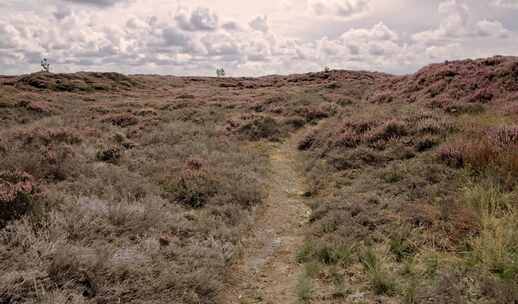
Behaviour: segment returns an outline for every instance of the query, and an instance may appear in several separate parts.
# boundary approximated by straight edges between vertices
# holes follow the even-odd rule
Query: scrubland
[[[127,76],[114,73],[36,74],[0,78],[0,303],[214,303],[230,265],[240,253],[240,237],[248,229],[267,194],[268,158],[270,148],[303,128],[304,136],[298,141],[300,172],[310,185],[305,194],[312,210],[304,245],[294,257],[305,269],[296,290],[301,302],[316,303],[515,303],[518,296],[518,58],[495,57],[486,59],[449,62],[429,66],[410,76],[393,76],[380,73],[339,71],[255,78],[199,78],[137,75]]]

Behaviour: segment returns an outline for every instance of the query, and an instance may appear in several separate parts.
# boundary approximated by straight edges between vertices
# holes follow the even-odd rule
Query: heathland
[[[17,76],[0,76],[0,303],[187,303],[401,303],[518,303],[518,58],[499,56],[485,59],[454,61],[430,65],[411,75],[397,76],[373,72],[335,70],[297,75],[250,78],[181,77],[150,75],[127,76],[115,73],[33,74]]]

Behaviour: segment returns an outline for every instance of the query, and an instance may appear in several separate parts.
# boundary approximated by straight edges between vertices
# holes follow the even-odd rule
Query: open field
[[[214,78],[143,75],[126,76],[114,73],[36,74],[0,77],[0,303],[283,303],[287,301],[310,303],[518,303],[518,57],[495,57],[485,59],[450,62],[428,66],[413,75],[397,76],[372,72],[333,71],[306,74],[255,78]],[[285,269],[286,285],[279,286]],[[240,283],[230,270],[238,272]]]

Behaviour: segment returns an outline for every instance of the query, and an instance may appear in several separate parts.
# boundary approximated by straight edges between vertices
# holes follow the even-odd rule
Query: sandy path
[[[243,241],[243,252],[241,257],[229,270],[229,279],[226,287],[218,299],[220,304],[244,304],[257,303],[280,304],[294,304],[296,300],[295,287],[302,267],[296,263],[295,254],[302,246],[304,241],[303,228],[310,214],[309,209],[303,202],[304,180],[295,169],[296,149],[295,140],[291,139],[274,149],[271,154],[271,167],[268,185],[268,196],[262,210],[248,235]]]

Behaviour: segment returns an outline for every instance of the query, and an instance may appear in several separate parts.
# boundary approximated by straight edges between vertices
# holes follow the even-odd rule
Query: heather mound
[[[138,86],[138,82],[134,79],[118,73],[90,73],[82,72],[70,74],[53,74],[42,72],[22,76],[15,81],[14,86],[22,88],[28,88],[44,90],[74,92],[84,92],[129,89]]]
[[[405,101],[410,103],[419,102],[434,106],[446,108],[461,105],[477,105],[492,103],[503,103],[518,99],[518,57],[509,57],[497,56],[492,58],[472,60],[453,61],[440,64],[433,64],[425,67],[414,74],[402,77],[398,77],[379,83],[375,91],[369,96],[368,100],[377,103],[391,102],[396,100]]]

